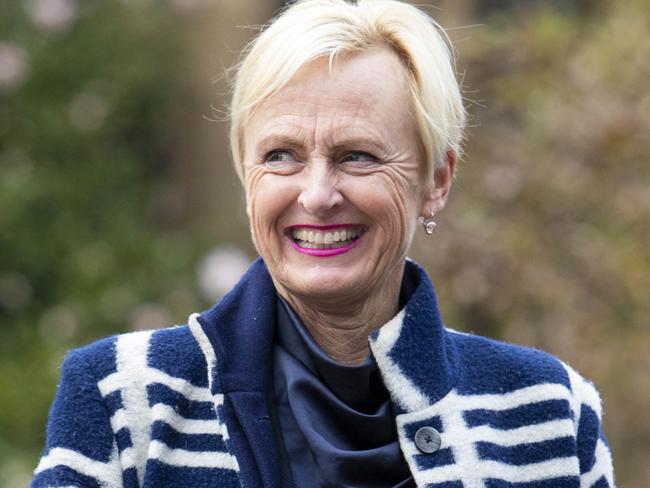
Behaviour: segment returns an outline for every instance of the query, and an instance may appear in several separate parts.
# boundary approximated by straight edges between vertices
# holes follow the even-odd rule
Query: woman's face
[[[247,207],[254,241],[277,286],[295,296],[309,299],[360,300],[400,281],[405,257],[413,236],[417,218],[442,208],[447,195],[448,181],[440,189],[423,181],[421,151],[405,82],[406,73],[397,56],[387,48],[375,48],[338,60],[329,72],[327,59],[317,60],[303,67],[290,83],[259,106],[244,132],[244,164]]]

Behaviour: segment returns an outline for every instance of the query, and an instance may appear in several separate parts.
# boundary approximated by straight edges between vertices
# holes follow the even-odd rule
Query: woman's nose
[[[324,161],[322,164],[312,164],[305,176],[305,181],[298,199],[298,203],[304,210],[313,215],[318,216],[325,216],[333,210],[341,206],[344,199],[343,195],[340,193],[336,176]]]

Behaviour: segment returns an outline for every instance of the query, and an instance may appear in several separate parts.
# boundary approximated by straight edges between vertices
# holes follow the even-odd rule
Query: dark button
[[[428,454],[435,452],[440,448],[441,442],[441,437],[437,430],[431,427],[421,427],[415,434],[414,440],[417,448],[422,452]]]

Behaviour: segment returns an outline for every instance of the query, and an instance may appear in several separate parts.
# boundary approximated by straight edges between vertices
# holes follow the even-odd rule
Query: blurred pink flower
[[[232,288],[249,266],[250,261],[246,255],[239,249],[231,245],[222,245],[212,250],[202,261],[199,266],[198,273],[198,286],[204,298],[209,301],[215,301]]]
[[[0,92],[5,91],[9,91],[16,88],[22,83],[25,78],[26,72],[26,54],[23,48],[13,43],[7,42],[0,42]]]
[[[63,31],[69,28],[77,17],[78,13],[78,6],[76,0],[30,0],[25,4],[28,15],[37,26],[46,31]]]

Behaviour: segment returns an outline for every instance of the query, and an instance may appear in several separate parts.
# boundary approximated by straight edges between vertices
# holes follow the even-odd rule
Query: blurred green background
[[[14,488],[27,485],[43,444],[47,412],[58,378],[60,361],[67,350],[111,333],[183,323],[189,313],[208,307],[232,284],[255,254],[249,238],[241,191],[230,165],[224,118],[228,89],[223,75],[241,47],[258,29],[243,27],[265,23],[281,2],[185,0],[150,1],[0,0],[0,399],[0,485]],[[444,0],[431,3],[430,13],[447,27],[455,43],[471,120],[468,143],[450,204],[441,217],[435,239],[417,238],[411,255],[426,266],[435,284],[449,326],[549,350],[595,381],[605,401],[605,426],[614,454],[619,486],[644,488],[650,485],[650,249],[650,8],[646,0],[522,1]]]

